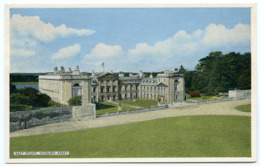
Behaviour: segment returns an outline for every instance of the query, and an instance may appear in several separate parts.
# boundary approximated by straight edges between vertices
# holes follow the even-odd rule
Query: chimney
[[[73,71],[73,73],[71,74],[75,75],[79,75],[80,73],[78,65]]]
[[[54,69],[54,74],[57,74],[58,72],[58,68],[56,66]]]
[[[130,78],[132,75],[133,77],[133,73],[129,73]]]
[[[68,72],[72,72],[71,67],[69,67],[68,70]]]
[[[169,73],[169,70],[164,70],[164,73],[167,74]]]
[[[124,77],[124,72],[120,71],[119,73],[119,77]]]
[[[153,74],[151,72],[150,77],[151,78],[153,78]]]
[[[92,74],[91,77],[94,77],[95,75],[94,70],[92,70]]]
[[[65,73],[65,70],[63,66],[61,66],[60,72],[61,74]]]
[[[179,72],[177,68],[175,68],[173,72],[176,73],[178,73]]]
[[[113,74],[113,70],[111,70],[112,75]]]
[[[144,76],[143,72],[141,71],[143,70],[140,70],[139,75],[142,79]]]

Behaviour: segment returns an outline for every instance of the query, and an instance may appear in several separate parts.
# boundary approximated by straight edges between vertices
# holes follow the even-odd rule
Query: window
[[[116,86],[113,86],[113,92],[116,92]]]
[[[110,87],[111,86],[107,86],[107,92],[111,92]]]
[[[101,93],[104,93],[104,86],[102,86],[101,89]]]

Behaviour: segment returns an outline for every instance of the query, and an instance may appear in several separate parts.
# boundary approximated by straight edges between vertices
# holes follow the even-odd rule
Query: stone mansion
[[[64,104],[68,104],[68,100],[73,97],[77,96],[81,96],[82,101],[82,105],[87,105],[91,103],[106,101],[111,100],[109,101],[128,99],[137,99],[135,98],[150,100],[157,100],[158,102],[171,103],[185,100],[185,86],[184,75],[179,73],[177,69],[172,71],[166,70],[155,77],[146,75],[141,71],[137,74],[129,74],[129,76],[125,77],[123,72],[116,73],[110,72],[105,72],[95,73],[93,70],[92,73],[80,72],[79,67],[77,67],[72,71],[70,67],[66,72],[62,65],[59,71],[57,67],[54,68],[54,71],[45,75],[39,75],[39,91],[48,95],[55,101]]]

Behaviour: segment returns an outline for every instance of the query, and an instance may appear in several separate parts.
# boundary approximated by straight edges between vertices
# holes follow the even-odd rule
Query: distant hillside
[[[41,75],[47,74],[45,73],[10,73],[10,82],[38,82],[38,76]]]

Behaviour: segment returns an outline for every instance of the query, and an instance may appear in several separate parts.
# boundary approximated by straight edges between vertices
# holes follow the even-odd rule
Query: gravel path
[[[246,104],[250,104],[251,100],[247,99],[248,100],[241,100],[225,102],[207,104],[196,106],[174,108],[170,108],[163,110],[139,113],[114,116],[104,118],[100,118],[93,120],[86,121],[66,122],[46,125],[28,129],[18,131],[10,133],[10,137],[15,137],[35,135],[54,133],[78,130],[84,130],[93,128],[97,128],[101,127],[118,125],[137,122],[162,118],[171,117],[185,116],[202,115],[228,115],[247,116],[251,116],[251,112],[242,112],[235,109],[234,107],[239,105]]]

